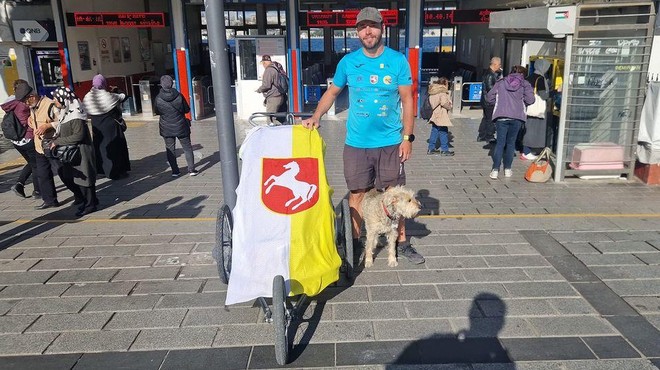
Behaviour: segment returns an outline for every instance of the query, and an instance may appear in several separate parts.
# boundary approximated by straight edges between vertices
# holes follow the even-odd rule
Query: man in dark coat
[[[257,90],[257,92],[262,93],[265,99],[266,112],[271,113],[275,113],[286,112],[286,94],[282,94],[278,89],[275,84],[279,76],[277,75],[280,73],[269,55],[263,55],[261,62],[264,68],[264,72],[262,78],[262,85]],[[285,121],[282,117],[277,119],[281,122]],[[275,122],[271,117],[271,124]]]
[[[483,77],[481,103],[483,110],[483,117],[479,127],[477,141],[482,141],[489,142],[494,140],[495,130],[495,125],[492,119],[494,105],[487,102],[485,98],[486,94],[490,91],[495,84],[501,77],[501,59],[498,57],[492,57],[490,63],[489,68]]]
[[[180,173],[175,154],[175,148],[176,138],[178,138],[184,151],[189,175],[195,176],[199,173],[195,168],[193,151],[190,138],[190,122],[184,115],[190,111],[190,107],[185,99],[173,86],[173,79],[168,75],[163,75],[160,80],[161,89],[155,100],[156,114],[160,115],[159,122],[160,135],[164,138],[166,150],[167,159],[171,167],[173,177],[179,177]]]

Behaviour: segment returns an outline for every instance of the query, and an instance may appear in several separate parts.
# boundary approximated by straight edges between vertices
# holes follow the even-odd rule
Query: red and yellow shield
[[[315,205],[319,198],[319,178],[318,159],[314,158],[262,158],[262,173],[261,196],[263,204],[273,212],[290,215],[309,209]]]

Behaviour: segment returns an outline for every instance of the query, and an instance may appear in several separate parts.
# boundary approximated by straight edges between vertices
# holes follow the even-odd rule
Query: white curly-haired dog
[[[391,187],[384,192],[373,189],[366,193],[362,203],[362,212],[366,230],[365,261],[365,268],[373,266],[373,253],[377,245],[378,239],[380,235],[385,235],[387,240],[388,266],[393,267],[398,265],[396,257],[396,243],[398,236],[398,231],[397,229],[399,221],[402,217],[406,219],[413,218],[420,212],[421,205],[414,197],[414,192],[402,186]]]

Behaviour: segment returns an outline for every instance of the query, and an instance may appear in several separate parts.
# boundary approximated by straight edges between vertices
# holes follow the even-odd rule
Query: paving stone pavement
[[[562,183],[530,184],[522,178],[527,163],[516,158],[511,179],[489,180],[490,158],[482,143],[474,142],[481,112],[466,110],[454,116],[453,139],[455,157],[426,156],[429,127],[419,120],[413,158],[406,166],[408,186],[416,190],[423,205],[422,215],[407,224],[416,249],[426,257],[426,264],[414,265],[402,260],[396,268],[388,268],[381,254],[371,269],[358,271],[353,284],[328,287],[308,305],[301,319],[290,329],[294,340],[291,368],[444,369],[653,369],[660,364],[660,187],[648,187],[635,180],[584,181],[573,179]],[[99,212],[76,220],[71,195],[59,184],[61,208],[35,212],[36,200],[17,198],[9,189],[17,177],[17,152],[0,152],[0,205],[0,369],[87,369],[120,368],[153,369],[210,368],[235,369],[276,367],[273,348],[273,327],[252,303],[224,307],[226,286],[220,283],[211,253],[215,240],[215,218],[222,203],[222,187],[214,119],[194,123],[192,135],[200,176],[171,178],[155,121],[129,121],[128,137],[133,169],[129,178],[116,181],[98,180]],[[320,131],[327,143],[326,166],[335,205],[346,195],[341,158],[345,127],[340,119],[324,121]],[[248,126],[236,123],[239,143]]]

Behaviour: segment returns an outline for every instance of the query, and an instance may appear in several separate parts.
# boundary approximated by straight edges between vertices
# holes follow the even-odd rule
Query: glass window
[[[248,25],[256,25],[257,23],[256,15],[256,11],[247,10],[244,12],[245,16],[245,24]]]
[[[399,32],[399,52],[405,53],[406,49],[406,30],[404,29],[400,29]]]
[[[201,17],[201,25],[207,25],[205,12],[206,11],[202,10],[200,15]]]
[[[266,12],[267,24],[270,25],[279,25],[279,21],[278,16],[279,12],[276,10],[269,10]]]
[[[301,30],[300,33],[300,45],[301,51],[305,52],[310,50],[309,44],[310,42],[309,34],[309,30]]]
[[[205,28],[203,28],[200,30],[201,34],[201,39],[202,43],[208,43],[208,30]]]
[[[281,29],[277,28],[275,29],[267,29],[266,31],[267,35],[281,35],[282,33]]]
[[[252,39],[253,40],[239,40],[239,47],[241,70],[241,80],[257,80],[257,72],[256,49],[256,40]]]
[[[280,10],[279,12],[280,16],[280,25],[285,26],[286,26],[286,12],[284,10]]]
[[[309,33],[310,31],[310,51],[324,51],[324,45],[323,34],[324,30],[321,28],[310,28]]]
[[[230,26],[242,26],[244,25],[243,20],[243,16],[242,12],[236,11],[229,11],[229,20]]]
[[[258,29],[254,28],[250,28],[248,31],[248,34],[251,35],[258,35]]]

